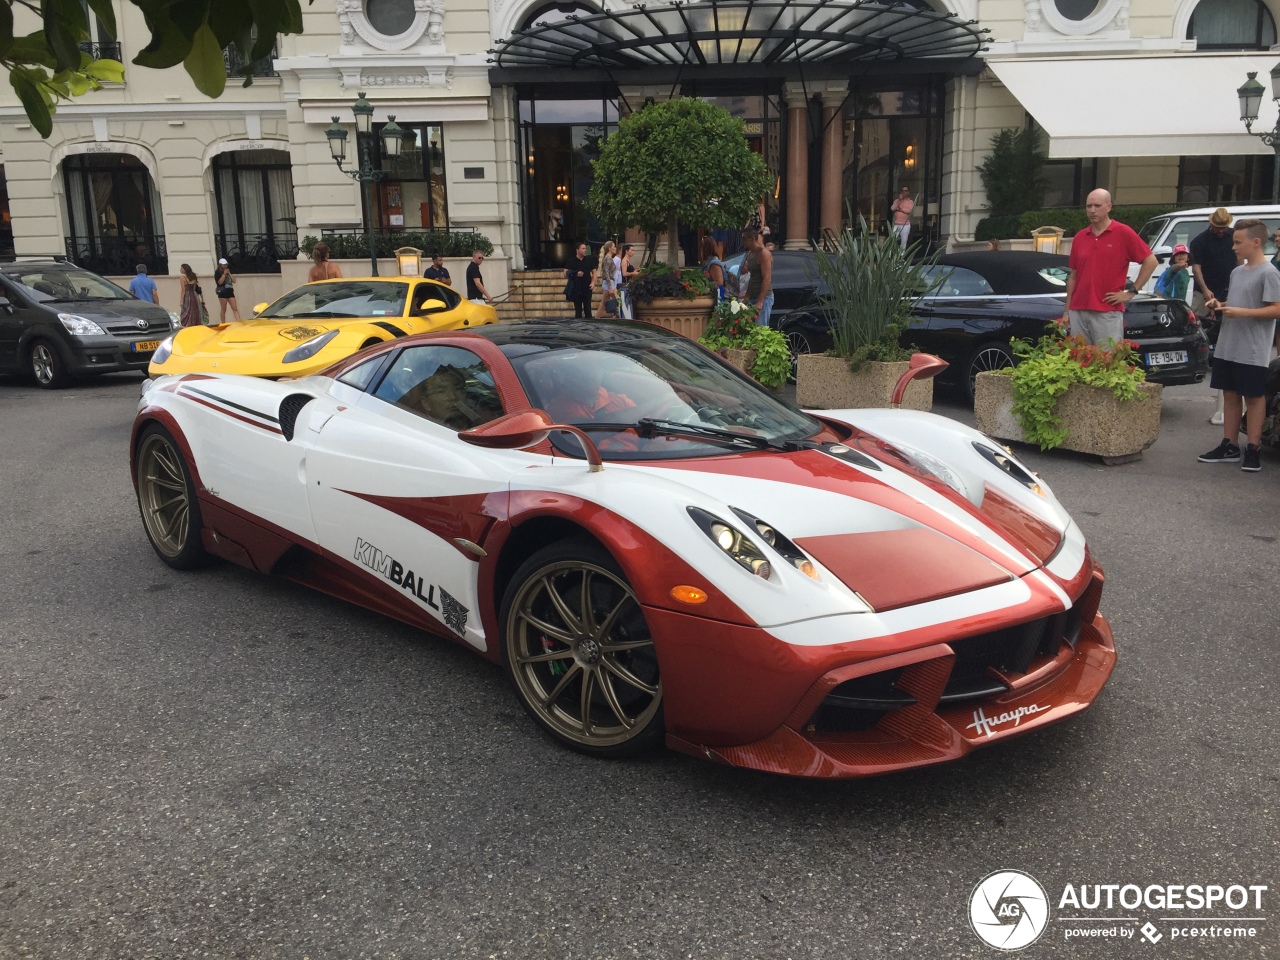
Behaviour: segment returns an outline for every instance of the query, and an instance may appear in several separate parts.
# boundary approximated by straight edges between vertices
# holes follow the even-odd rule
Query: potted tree
[[[796,359],[797,404],[803,407],[832,409],[889,406],[895,384],[906,371],[912,352],[899,342],[911,319],[911,304],[930,284],[930,269],[936,262],[936,256],[918,260],[918,243],[903,250],[897,237],[876,234],[868,229],[865,219],[858,217],[859,231],[846,226],[837,238],[833,252],[815,258],[819,277],[818,299],[830,319],[833,345],[827,354],[801,354]],[[908,388],[901,406],[923,410],[931,410],[933,390],[932,379],[914,380]]]
[[[1109,349],[1087,343],[1082,336],[1069,336],[1061,323],[1034,344],[1016,340],[1012,346],[1019,364],[1002,371],[979,373],[975,388],[975,413],[979,429],[993,437],[1038,445],[1043,450],[1058,448],[1097,455],[1109,464],[1135,461],[1159,436],[1162,386],[1145,382],[1145,371],[1137,364],[1132,341],[1121,341]]]
[[[617,130],[601,143],[600,156],[592,161],[594,180],[588,198],[588,208],[602,222],[618,228],[637,227],[649,237],[649,259],[653,257],[659,235],[667,234],[665,261],[673,271],[679,262],[678,235],[680,225],[694,230],[739,227],[747,221],[773,186],[764,159],[749,148],[743,122],[722,108],[687,96],[649,105],[621,119]],[[663,323],[659,309],[640,310],[640,318]],[[715,301],[709,300],[697,307],[704,323]],[[679,306],[687,316],[692,310],[688,303]],[[630,288],[634,302],[636,291],[634,282]]]

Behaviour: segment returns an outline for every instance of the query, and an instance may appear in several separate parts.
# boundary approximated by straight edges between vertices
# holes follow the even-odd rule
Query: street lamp
[[[1272,203],[1280,202],[1280,115],[1278,115],[1276,126],[1272,130],[1255,133],[1251,128],[1258,118],[1260,108],[1266,89],[1256,78],[1257,72],[1248,72],[1247,80],[1238,90],[1240,117],[1249,133],[1257,137],[1273,149],[1275,156],[1273,167]],[[1280,62],[1270,72],[1272,98],[1280,111]]]
[[[372,184],[385,178],[387,174],[375,160],[380,141],[381,155],[394,160],[401,154],[403,131],[392,114],[378,136],[372,135],[374,107],[360,91],[352,109],[355,118],[357,151],[356,168],[352,170],[345,169],[348,133],[337,116],[332,117],[333,122],[326,132],[332,157],[340,170],[363,186],[367,219],[366,226],[372,276],[378,276],[377,255],[374,232]]]

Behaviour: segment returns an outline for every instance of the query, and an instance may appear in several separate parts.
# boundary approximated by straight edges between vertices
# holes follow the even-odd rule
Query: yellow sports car
[[[271,304],[255,307],[255,320],[183,328],[159,345],[149,365],[149,375],[196,373],[229,373],[273,378],[309,376],[366,347],[398,337],[435,331],[469,328],[498,322],[494,307],[465,300],[448,285],[420,278],[391,277],[383,278],[336,279],[304,284]]]

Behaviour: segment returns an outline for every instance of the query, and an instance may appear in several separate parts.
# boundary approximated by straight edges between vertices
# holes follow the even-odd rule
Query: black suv
[[[175,316],[156,304],[134,298],[128,291],[95,274],[67,262],[51,259],[24,259],[0,263],[0,373],[28,374],[41,387],[51,389],[67,385],[74,377],[129,370],[146,371],[153,352],[177,324]]]

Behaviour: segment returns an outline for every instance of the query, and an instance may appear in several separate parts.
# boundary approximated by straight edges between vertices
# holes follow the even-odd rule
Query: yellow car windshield
[[[278,320],[398,317],[403,315],[409,284],[401,281],[353,280],[306,285],[298,288],[278,300],[260,314],[261,318]]]

